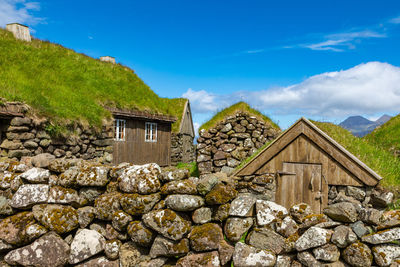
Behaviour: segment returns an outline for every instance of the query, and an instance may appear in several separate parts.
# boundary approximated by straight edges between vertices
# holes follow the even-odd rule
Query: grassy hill
[[[348,131],[337,125],[330,123],[312,121],[314,124],[326,133],[358,158],[376,172],[384,178],[380,183],[385,187],[396,191],[400,191],[400,159],[394,156],[388,151],[362,138],[358,138],[354,136]]]
[[[372,132],[364,137],[365,140],[372,144],[388,151],[400,150],[400,115],[397,115],[381,126],[377,128]]]
[[[56,125],[65,126],[75,121],[95,126],[100,126],[103,119],[112,116],[103,106],[140,110],[156,114],[163,114],[172,115],[180,118],[184,107],[185,99],[171,99],[161,98],[156,94],[130,69],[119,64],[106,63],[52,43],[35,39],[30,43],[16,40],[10,32],[0,28],[0,96],[9,101],[21,101],[27,103],[40,115],[48,117]],[[173,125],[173,130],[179,129],[180,119]]]
[[[279,130],[280,130],[279,126],[268,117],[260,112],[250,107],[247,103],[243,102],[239,102],[237,103],[232,105],[216,113],[211,119],[200,126],[199,130],[203,129],[207,130],[217,125],[218,122],[222,121],[225,117],[236,114],[239,111],[247,112],[248,113],[258,118],[258,119],[270,124],[273,127]]]

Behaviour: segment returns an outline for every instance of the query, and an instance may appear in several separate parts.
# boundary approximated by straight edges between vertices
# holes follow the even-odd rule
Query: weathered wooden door
[[[276,202],[289,209],[293,204],[298,204],[303,202],[309,204],[315,213],[321,213],[322,169],[322,165],[318,164],[292,163],[284,162],[282,172],[278,173],[277,181]]]

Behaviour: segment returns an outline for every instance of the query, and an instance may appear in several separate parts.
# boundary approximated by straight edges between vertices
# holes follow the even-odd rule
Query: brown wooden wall
[[[157,122],[157,142],[145,142],[145,122],[156,122],[152,121],[128,118],[121,118],[126,120],[126,134],[125,141],[114,141],[113,150],[113,160],[115,165],[123,162],[127,162],[135,164],[156,163],[162,166],[170,165],[171,130],[171,123],[161,122]]]

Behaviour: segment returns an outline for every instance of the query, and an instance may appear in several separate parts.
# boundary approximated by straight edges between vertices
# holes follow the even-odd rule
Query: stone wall
[[[322,214],[313,214],[310,207],[304,203],[292,206],[289,210],[259,195],[239,186],[244,181],[234,177],[227,177],[225,173],[206,174],[201,178],[189,177],[186,170],[161,170],[156,164],[138,165],[121,164],[117,166],[108,166],[81,160],[56,159],[51,161],[32,161],[33,168],[21,163],[9,161],[0,163],[0,266],[150,266],[233,266],[269,266],[361,266],[387,266],[400,262],[400,246],[396,245],[400,237],[400,210],[382,211],[392,200],[394,194],[372,190],[368,198],[361,191],[334,187],[330,188],[331,199],[337,199],[342,194],[341,202],[331,203]],[[359,203],[344,197],[359,198]]]
[[[72,128],[73,135],[66,137],[54,138],[46,131],[49,125],[47,119],[37,119],[26,114],[22,117],[17,116],[4,119],[0,119],[0,156],[18,159],[28,156],[33,156],[44,153],[50,154],[57,158],[63,157],[72,158],[92,159],[96,158],[104,162],[112,162],[113,129],[111,124],[103,126],[101,131],[93,128],[77,125]]]
[[[181,162],[184,163],[189,163],[194,161],[195,159],[195,147],[193,143],[193,137],[189,135],[183,134],[171,133],[171,164],[174,165]]]
[[[203,174],[221,171],[223,168],[228,172],[240,164],[240,162],[254,153],[267,142],[273,140],[280,132],[274,128],[269,124],[257,119],[257,118],[246,113],[237,113],[236,115],[227,117],[217,125],[207,131],[203,129],[200,132],[200,136],[197,140],[197,161],[200,173]]]

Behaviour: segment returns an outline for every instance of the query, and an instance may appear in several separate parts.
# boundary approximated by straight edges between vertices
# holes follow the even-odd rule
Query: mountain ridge
[[[377,127],[382,125],[391,119],[392,117],[386,114],[385,114],[381,116],[381,117],[374,121],[366,119],[365,117],[358,115],[349,117],[340,123],[339,126],[340,126],[349,131],[354,135],[358,137],[362,137],[372,132]]]

